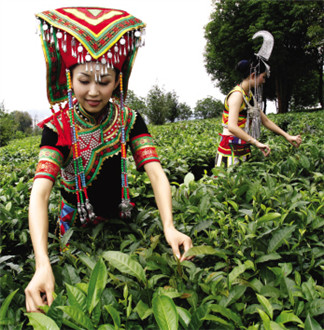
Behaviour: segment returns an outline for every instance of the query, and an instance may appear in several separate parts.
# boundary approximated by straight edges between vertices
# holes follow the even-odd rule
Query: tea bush
[[[265,158],[255,149],[251,161],[227,170],[212,168],[219,138],[220,119],[197,120],[150,127],[163,166],[172,185],[174,220],[178,229],[191,236],[195,246],[189,253],[194,259],[180,263],[175,259],[163,236],[161,223],[155,206],[153,193],[146,174],[137,172],[133,163],[129,163],[129,180],[137,211],[130,223],[115,218],[108,223],[86,229],[74,228],[60,242],[54,234],[59,199],[58,186],[54,189],[50,201],[50,216],[49,254],[56,280],[55,299],[51,307],[44,308],[44,314],[26,313],[24,305],[24,289],[32,276],[35,266],[29,234],[27,214],[29,194],[38,154],[39,137],[15,141],[0,150],[0,213],[1,217],[0,298],[0,324],[3,329],[162,329],[319,329],[323,327],[324,300],[323,179],[323,152],[324,120],[323,111],[308,113],[290,113],[283,115],[269,115],[272,119],[291,133],[301,132],[303,144],[297,149],[269,131],[263,130],[261,140],[268,143],[272,150],[270,157]],[[66,253],[59,252],[69,237],[70,247]]]

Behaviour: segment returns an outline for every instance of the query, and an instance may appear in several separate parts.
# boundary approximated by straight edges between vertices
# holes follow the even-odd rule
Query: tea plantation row
[[[151,187],[145,173],[138,173],[133,163],[129,164],[129,178],[133,200],[138,208],[131,223],[116,219],[93,228],[72,230],[61,241],[54,235],[59,201],[58,187],[51,193],[49,251],[56,280],[56,299],[50,308],[44,308],[44,314],[27,314],[24,305],[24,289],[34,273],[35,263],[28,231],[28,200],[38,154],[39,136],[17,141],[0,150],[0,221],[1,229],[0,286],[0,327],[4,329],[152,329],[319,329],[323,328],[324,300],[323,278],[324,274],[323,159],[324,111],[269,116],[290,133],[301,133],[304,141],[298,150],[279,137],[267,131],[262,131],[261,141],[269,143],[272,150],[270,157],[265,158],[256,149],[250,162],[227,170],[212,168],[219,138],[220,119],[191,121],[150,127],[163,166],[172,185],[174,218],[177,228],[192,237],[195,246],[190,252],[194,259],[180,264],[172,255],[171,250],[165,240]],[[67,239],[71,240],[70,249],[62,254],[59,247],[64,247]]]

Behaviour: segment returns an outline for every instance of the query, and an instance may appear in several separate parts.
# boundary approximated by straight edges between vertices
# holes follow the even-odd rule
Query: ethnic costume
[[[225,99],[222,120],[222,126],[228,128],[229,107],[228,103],[228,99],[232,93],[239,92],[242,94],[243,100],[239,110],[239,114],[237,126],[249,134],[252,138],[257,139],[260,137],[262,100],[262,88],[256,82],[254,86],[249,86],[249,91],[248,95],[240,85],[239,85],[232,89]],[[215,166],[221,166],[222,164],[228,167],[246,160],[251,156],[251,151],[249,143],[235,136],[219,134],[221,136],[221,140],[217,152],[215,160]],[[273,37],[268,31],[260,31],[254,34],[253,39],[259,37],[263,37],[263,44],[258,53],[256,54],[254,59],[249,61],[245,60],[240,61],[239,65],[244,68],[243,75],[248,78],[253,72],[256,77],[260,75],[261,65],[269,77],[270,73],[270,67],[266,62],[269,58],[271,54],[274,42]],[[254,95],[251,91],[252,87],[254,90]]]
[[[80,107],[75,113],[75,117],[79,132],[80,150],[84,169],[88,195],[93,207],[96,218],[91,222],[95,223],[120,216],[118,207],[121,202],[121,145],[120,141],[121,133],[121,127],[119,123],[119,112],[121,107],[117,104],[111,103],[107,109],[97,121]],[[38,165],[35,178],[46,178],[54,182],[57,175],[61,171],[61,193],[62,197],[60,221],[61,235],[76,221],[79,221],[77,211],[77,198],[75,190],[75,180],[72,151],[70,147],[57,145],[58,136],[52,120],[44,126]],[[158,157],[151,137],[141,116],[133,110],[126,108],[125,119],[126,125],[125,129],[127,144],[131,150],[138,170],[143,170],[143,165],[152,161],[158,161]]]
[[[251,154],[250,144],[245,141],[238,138],[232,135],[224,135],[219,133],[221,140],[217,152],[215,161],[215,165],[220,167],[223,162],[227,168],[228,167],[242,161],[246,160]],[[238,126],[243,129],[245,128],[247,116],[247,106],[246,104],[251,102],[252,96],[252,91],[248,96],[244,91],[239,85],[232,89],[225,99],[223,115],[222,116],[222,126],[228,128],[228,120],[229,112],[228,99],[231,94],[235,92],[240,92],[243,97],[243,101],[241,105],[240,110],[238,121]]]
[[[37,15],[40,20],[40,34],[47,67],[47,93],[53,115],[38,125],[44,128],[35,179],[46,178],[54,182],[58,174],[61,173],[61,188],[62,198],[60,214],[61,235],[76,221],[82,225],[93,224],[119,215],[123,218],[130,217],[133,204],[130,200],[127,173],[126,151],[129,145],[138,169],[143,171],[143,164],[154,161],[159,161],[152,138],[140,114],[128,108],[124,104],[130,74],[138,48],[144,44],[143,36],[145,24],[125,11],[101,8],[84,8],[68,7],[43,12]],[[99,117],[90,115],[73,97],[70,68],[78,64],[86,64],[86,71],[94,73],[96,83],[100,83],[101,77],[109,68],[119,72],[119,89],[114,90],[113,95],[114,99],[101,111]],[[59,110],[55,112],[53,107],[58,105]]]

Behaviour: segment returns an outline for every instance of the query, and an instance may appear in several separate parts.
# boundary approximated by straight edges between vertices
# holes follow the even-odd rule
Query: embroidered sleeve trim
[[[52,147],[48,146],[44,146],[40,148],[39,159],[37,166],[36,171],[34,178],[34,180],[38,178],[45,178],[55,182],[55,181],[62,166],[63,162],[63,154],[58,150]]]
[[[143,134],[135,137],[131,139],[131,148],[137,169],[139,169],[145,164],[156,161],[159,162],[158,154],[157,154],[153,139],[150,134]]]

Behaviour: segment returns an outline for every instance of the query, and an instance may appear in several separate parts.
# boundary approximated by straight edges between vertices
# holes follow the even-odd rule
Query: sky
[[[35,14],[45,10],[71,6],[79,6],[106,7],[124,10],[143,21],[147,24],[146,30],[145,47],[140,48],[135,62],[129,84],[129,89],[133,90],[137,96],[146,97],[150,89],[156,84],[167,92],[175,91],[179,98],[180,102],[188,104],[193,110],[197,101],[210,96],[223,101],[224,97],[205,69],[203,55],[206,43],[204,36],[204,27],[209,21],[212,9],[211,0],[77,0],[11,0],[9,1],[0,1],[0,102],[4,102],[5,109],[9,111],[17,110],[22,111],[27,111],[34,117],[40,120],[50,115],[49,105],[46,93],[46,83],[45,62],[37,29]]]

